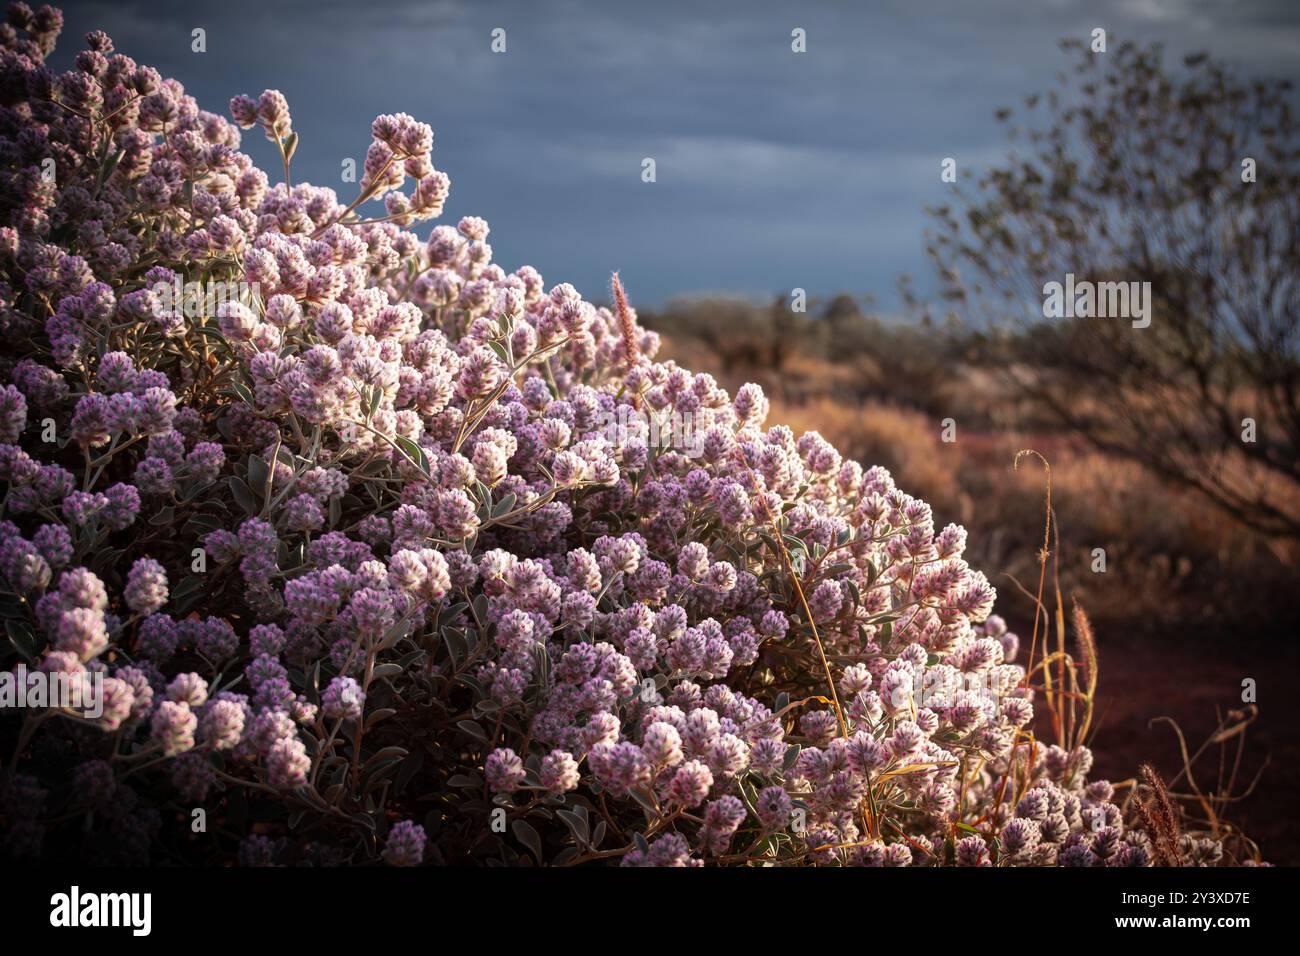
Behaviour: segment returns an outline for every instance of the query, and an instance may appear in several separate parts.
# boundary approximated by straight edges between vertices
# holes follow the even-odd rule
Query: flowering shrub
[[[14,757],[0,787],[6,844],[18,856],[74,847],[95,861],[140,862],[165,854],[225,862],[616,862],[634,867],[742,863],[898,865],[1149,865],[1154,855],[1146,833],[1127,824],[1107,781],[1088,782],[1090,752],[1032,743],[1033,694],[986,577],[962,561],[965,533],[895,486],[889,472],[844,460],[821,436],[766,424],[767,400],[755,385],[729,395],[710,378],[655,359],[658,337],[639,328],[615,278],[615,308],[599,308],[526,266],[510,272],[493,262],[486,221],[469,217],[419,238],[407,228],[440,215],[450,182],[431,165],[432,130],[404,114],[376,118],[357,197],[343,203],[331,189],[276,182],[239,150],[242,129],[256,128],[278,147],[287,181],[298,139],[278,91],[230,101],[231,123],[92,32],[68,73],[44,65],[62,25],[58,11],[15,4],[0,37],[0,329],[0,479],[5,485],[0,561],[9,665],[21,678],[59,673],[103,687],[98,712],[53,702],[5,722]],[[691,448],[659,440],[669,420],[691,422]],[[1208,863],[1218,845],[1188,840],[1185,853]],[[191,833],[196,808],[211,816],[210,836]],[[384,214],[364,219],[359,209],[379,199]]]

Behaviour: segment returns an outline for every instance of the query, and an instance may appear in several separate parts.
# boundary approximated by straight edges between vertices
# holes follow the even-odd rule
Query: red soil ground
[[[1241,707],[1242,680],[1248,676],[1256,681],[1259,718],[1249,727],[1236,792],[1242,792],[1267,761],[1254,793],[1231,808],[1226,816],[1260,846],[1265,860],[1276,865],[1300,865],[1300,830],[1295,821],[1300,782],[1300,654],[1293,642],[1222,635],[1198,639],[1179,637],[1122,644],[1101,639],[1098,696],[1099,725],[1093,743],[1094,775],[1116,781],[1133,777],[1141,763],[1149,762],[1169,781],[1182,768],[1177,737],[1170,725],[1151,721],[1163,715],[1177,720],[1193,753],[1217,726],[1216,714]],[[1214,789],[1219,768],[1219,747],[1210,748],[1196,765],[1196,781],[1204,793]],[[1173,789],[1187,792],[1185,780]]]

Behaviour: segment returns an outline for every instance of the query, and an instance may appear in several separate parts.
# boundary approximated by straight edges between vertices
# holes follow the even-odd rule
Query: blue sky
[[[898,0],[780,3],[767,0],[501,0],[259,0],[190,0],[180,3],[107,0],[65,3],[65,38],[55,64],[66,66],[75,40],[90,28],[106,29],[122,51],[179,79],[206,109],[223,111],[231,95],[275,87],[286,93],[301,140],[294,178],[335,187],[346,202],[355,188],[339,181],[344,157],[363,158],[371,119],[380,112],[409,112],[435,129],[434,163],[453,180],[444,222],[472,213],[489,219],[495,259],[509,270],[528,262],[551,283],[571,280],[588,298],[604,299],[610,271],[619,268],[635,304],[655,305],[677,295],[729,292],[761,297],[800,286],[814,296],[843,291],[875,294],[886,313],[896,305],[895,278],[910,271],[924,292],[931,274],[923,249],[924,205],[943,201],[951,187],[939,182],[939,161],[954,156],[965,179],[1008,152],[995,109],[1050,87],[1065,62],[1056,41],[1104,26],[1112,45],[1126,38],[1163,41],[1171,58],[1202,48],[1244,69],[1294,77],[1300,72],[1300,3],[1290,0]],[[277,167],[273,147],[251,131],[244,146],[269,172]],[[192,53],[189,33],[197,26],[207,30],[207,53]],[[794,27],[806,29],[808,53],[790,52]],[[657,183],[641,182],[642,158],[656,159]],[[506,30],[507,53],[491,53],[491,32]]]

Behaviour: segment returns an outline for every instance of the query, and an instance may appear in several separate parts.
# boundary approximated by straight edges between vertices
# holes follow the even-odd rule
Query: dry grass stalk
[[[1179,845],[1182,834],[1178,812],[1173,799],[1160,775],[1150,764],[1143,764],[1140,769],[1139,778],[1146,795],[1139,794],[1137,802],[1137,812],[1151,839],[1154,860],[1158,866],[1182,866],[1182,860]]]
[[[1091,726],[1099,672],[1099,658],[1095,637],[1089,620],[1083,608],[1075,601],[1072,610],[1074,627],[1081,653],[1082,661],[1079,669],[1085,686],[1084,697],[1085,704],[1083,718],[1074,735],[1077,743],[1085,741]]]
[[[618,272],[613,272],[611,279],[612,293],[615,301],[617,316],[621,332],[626,370],[631,371],[639,363],[640,355],[635,322]],[[632,395],[633,407],[640,408],[640,395]]]

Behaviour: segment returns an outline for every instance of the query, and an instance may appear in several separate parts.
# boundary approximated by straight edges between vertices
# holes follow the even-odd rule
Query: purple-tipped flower
[[[364,708],[365,695],[357,681],[351,677],[339,676],[332,679],[322,696],[322,713],[327,717],[333,719],[356,719],[360,717]]]
[[[152,734],[155,741],[161,746],[164,756],[173,756],[192,749],[195,743],[195,731],[199,722],[187,703],[164,699],[156,708],[152,721]]]
[[[114,677],[105,677],[102,682],[102,711],[96,722],[99,727],[108,732],[116,731],[125,722],[132,717],[135,705],[136,696],[132,686],[125,681]]]
[[[576,789],[580,781],[580,776],[577,761],[566,751],[555,749],[543,758],[540,779],[541,785],[551,793],[557,795]]]
[[[266,758],[268,781],[272,786],[281,789],[291,789],[305,785],[311,764],[304,745],[296,736],[279,738],[272,747]]]
[[[506,748],[498,748],[488,755],[485,765],[485,773],[489,789],[495,793],[510,793],[517,789],[525,777],[523,763],[513,750]]]
[[[242,736],[246,719],[244,708],[233,700],[219,699],[208,704],[200,723],[202,739],[215,750],[230,750],[237,746]]]
[[[418,866],[423,860],[426,842],[426,834],[423,827],[407,819],[395,824],[389,832],[383,855],[384,859],[392,866]]]
[[[667,788],[666,795],[670,801],[688,809],[698,806],[707,796],[713,784],[713,776],[707,765],[697,760],[690,760],[680,765],[671,778]]]
[[[127,605],[138,614],[151,615],[165,604],[168,598],[168,584],[165,570],[159,562],[150,558],[141,558],[134,563],[129,571],[124,595]]]
[[[167,685],[166,696],[168,700],[184,703],[193,710],[198,710],[207,702],[209,690],[208,683],[200,675],[191,672],[179,674]]]
[[[955,850],[957,865],[965,867],[986,867],[992,865],[985,842],[980,836],[972,835],[957,842]]]

